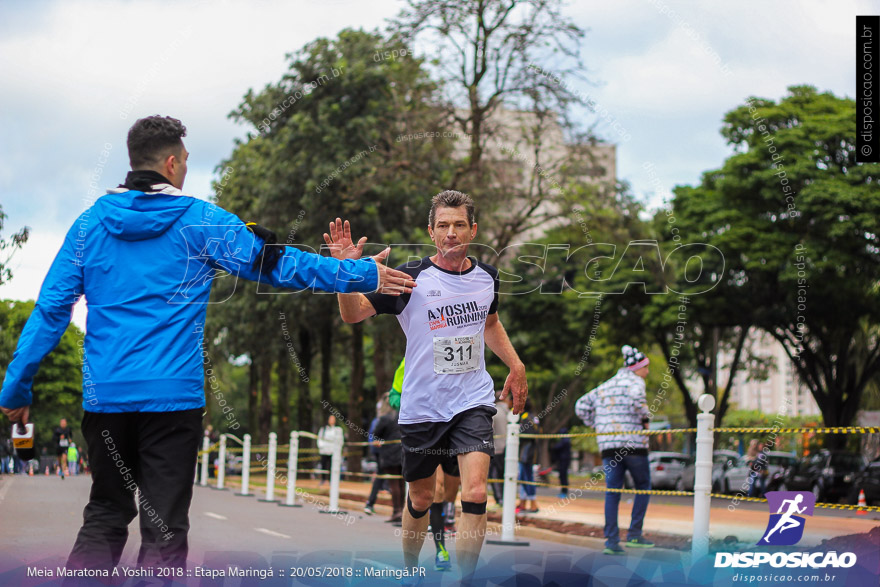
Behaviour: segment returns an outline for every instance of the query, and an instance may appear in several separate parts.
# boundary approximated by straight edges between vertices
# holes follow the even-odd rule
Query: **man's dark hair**
[[[446,190],[439,193],[432,198],[431,207],[429,214],[429,227],[434,228],[437,207],[449,207],[456,208],[465,205],[469,227],[473,225],[475,221],[475,205],[470,196],[461,192],[453,190]]]
[[[157,115],[138,119],[129,130],[127,141],[130,163],[132,170],[142,169],[154,166],[161,162],[167,155],[178,154],[183,147],[182,138],[186,136],[186,127],[177,119],[170,117],[162,117]]]

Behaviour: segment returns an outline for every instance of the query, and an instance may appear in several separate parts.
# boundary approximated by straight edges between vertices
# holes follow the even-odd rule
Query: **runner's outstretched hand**
[[[348,220],[343,221],[337,217],[335,221],[329,224],[329,233],[324,233],[323,237],[330,251],[332,257],[340,260],[351,259],[360,259],[362,255],[364,246],[367,241],[367,237],[361,237],[356,244],[352,241],[350,224]],[[371,257],[376,263],[379,273],[379,281],[378,292],[384,294],[398,296],[402,294],[410,293],[415,286],[415,282],[409,274],[387,267],[382,263],[390,253],[390,246],[378,254]]]

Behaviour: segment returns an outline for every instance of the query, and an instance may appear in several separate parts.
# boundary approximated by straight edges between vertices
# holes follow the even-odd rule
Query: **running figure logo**
[[[765,533],[758,543],[760,545],[794,545],[802,538],[805,525],[805,518],[801,515],[812,516],[815,504],[815,496],[810,492],[782,491],[774,491],[766,494],[771,514]]]

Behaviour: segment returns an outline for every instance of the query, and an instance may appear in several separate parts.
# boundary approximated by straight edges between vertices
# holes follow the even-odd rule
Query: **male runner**
[[[443,465],[438,465],[434,493],[434,500],[430,507],[429,520],[431,533],[435,544],[435,571],[446,571],[451,569],[451,563],[445,545],[445,536],[447,531],[454,535],[455,500],[460,486],[460,473],[456,456],[447,456],[446,468],[449,472],[444,474]],[[400,410],[401,392],[405,370],[405,358],[399,365],[395,373],[392,389],[389,393],[389,403],[395,409]]]
[[[492,420],[494,413],[494,384],[484,365],[484,341],[510,369],[501,394],[514,393],[514,413],[521,411],[528,392],[525,369],[497,316],[499,282],[496,269],[467,256],[468,246],[476,235],[475,206],[470,196],[449,189],[433,196],[427,229],[436,247],[436,254],[398,268],[416,280],[412,292],[399,297],[355,294],[337,296],[343,321],[354,324],[379,313],[396,314],[407,338],[406,365],[399,421],[404,451],[404,478],[410,485],[403,521],[403,546],[405,565],[416,568],[429,519],[427,514],[434,498],[436,467],[447,466],[449,454],[457,456],[462,482],[462,515],[455,547],[463,579],[475,570],[485,533],[488,467],[494,450]],[[337,259],[360,258],[366,238],[352,244],[349,226],[338,219],[324,237]]]

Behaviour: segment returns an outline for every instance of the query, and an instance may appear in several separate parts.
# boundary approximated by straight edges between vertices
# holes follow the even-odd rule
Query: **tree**
[[[723,297],[730,302],[739,299],[745,318],[730,316],[741,328],[753,324],[765,330],[783,345],[803,382],[810,388],[827,426],[851,425],[866,386],[880,374],[880,338],[877,326],[880,321],[880,194],[876,187],[880,165],[855,162],[855,101],[820,92],[809,86],[792,86],[779,102],[755,97],[725,115],[722,134],[736,151],[720,169],[705,173],[700,186],[676,188],[673,212],[692,237],[712,244],[724,252]],[[729,314],[731,305],[716,306],[717,313]]]
[[[388,27],[412,46],[420,39],[445,57],[433,61],[444,91],[447,127],[460,129],[468,143],[449,187],[466,191],[477,199],[482,217],[489,220],[482,225],[484,237],[501,251],[523,234],[533,234],[566,213],[561,186],[571,178],[597,172],[590,148],[597,140],[574,125],[572,107],[579,103],[591,109],[595,105],[569,86],[565,79],[582,79],[579,43],[585,32],[563,16],[559,0],[408,0],[408,6]],[[563,138],[573,139],[570,145],[561,144]],[[509,111],[500,117],[502,107]]]
[[[8,282],[12,277],[12,272],[9,267],[9,263],[15,252],[19,249],[27,242],[29,235],[29,227],[25,226],[15,233],[9,236],[8,239],[0,239],[0,286]],[[1,233],[7,216],[3,211],[0,205],[0,231]]]
[[[317,39],[290,56],[290,69],[281,79],[258,92],[249,91],[231,117],[254,130],[217,169],[231,169],[224,181],[221,204],[242,217],[277,231],[279,242],[318,249],[328,221],[340,216],[351,220],[355,233],[368,235],[372,243],[408,243],[423,240],[426,197],[447,173],[451,145],[442,139],[432,142],[399,140],[406,128],[437,128],[438,110],[434,105],[435,86],[417,59],[375,59],[386,52],[406,53],[399,40],[361,31],[344,30],[334,39]],[[248,355],[254,372],[252,387],[260,389],[260,429],[266,429],[272,419],[268,399],[273,393],[280,404],[286,401],[278,383],[295,378],[299,429],[311,429],[327,415],[314,416],[311,405],[331,405],[356,423],[366,420],[374,403],[365,399],[387,389],[365,388],[373,379],[364,362],[365,337],[386,338],[387,324],[352,328],[341,324],[334,295],[293,295],[263,287],[255,300],[250,286],[211,310],[220,326],[230,332],[223,344],[233,344],[227,355]],[[392,373],[400,354],[395,343],[375,345],[374,364]],[[292,359],[291,350],[297,354],[299,377],[287,377],[280,363]],[[285,315],[286,335],[279,328],[279,313]],[[222,300],[227,293],[217,287],[214,299]],[[372,244],[367,254],[376,254],[382,245]],[[311,386],[320,386],[318,397],[313,397]],[[289,223],[282,232],[281,218]],[[320,365],[312,372],[313,360]]]

